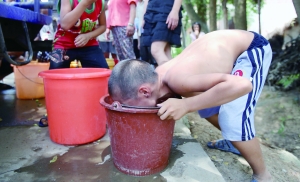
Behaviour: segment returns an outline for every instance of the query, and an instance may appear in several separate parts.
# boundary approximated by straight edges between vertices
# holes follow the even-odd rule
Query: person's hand
[[[133,36],[135,29],[133,26],[127,25],[126,31],[126,35],[129,37]]]
[[[200,33],[199,30],[195,30],[194,32],[197,37],[198,37]]]
[[[76,47],[82,47],[86,45],[90,39],[90,37],[86,34],[82,34],[78,35],[75,39],[74,43]]]
[[[111,30],[107,29],[106,28],[105,35],[106,40],[110,40],[110,31]]]
[[[167,25],[168,23],[168,29],[174,30],[178,25],[179,17],[178,12],[172,11],[171,11],[168,16],[166,23]]]
[[[162,103],[157,105],[157,106],[161,106],[161,107],[158,112],[157,115],[161,117],[160,118],[161,120],[170,119],[178,120],[186,114],[187,114],[188,110],[185,101],[182,99],[169,98],[169,99]]]

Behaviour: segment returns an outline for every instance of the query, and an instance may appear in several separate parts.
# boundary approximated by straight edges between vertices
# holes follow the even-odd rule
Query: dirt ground
[[[265,86],[257,105],[255,116],[255,121],[256,135],[260,140],[264,158],[268,169],[273,176],[274,182],[300,182],[300,103],[299,99],[300,93],[299,91],[290,91],[288,92],[274,91],[271,87]],[[206,142],[213,140],[222,138],[220,131],[215,128],[205,120],[200,118],[197,112],[187,115],[189,122],[192,135],[196,140],[200,142],[202,146],[223,176],[226,181],[237,182],[249,181],[252,177],[252,170],[244,158],[228,152],[223,152],[218,150],[210,149],[206,146]]]

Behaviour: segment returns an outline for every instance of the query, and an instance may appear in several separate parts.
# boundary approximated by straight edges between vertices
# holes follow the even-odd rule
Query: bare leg
[[[151,44],[151,53],[152,55],[155,59],[158,65],[161,65],[166,62],[170,60],[166,54],[165,49],[168,43],[166,42],[160,41],[156,41]]]
[[[270,174],[267,170],[264,162],[261,149],[258,141],[256,137],[254,139],[247,141],[231,141],[231,142],[234,146],[242,155],[249,164],[251,167],[253,171],[253,176],[254,176],[256,180],[263,182],[271,182],[272,178]],[[208,121],[213,125],[220,130],[221,130],[219,125],[218,122],[218,114],[216,114],[208,118],[204,118]]]
[[[220,130],[221,130],[219,125],[218,122],[218,114],[216,114],[207,118],[204,118],[208,121],[214,126]]]
[[[260,182],[268,182],[272,181],[272,178],[270,174],[266,168],[263,158],[261,149],[257,138],[253,138],[252,140],[246,141],[231,141],[231,142],[240,152],[247,162],[248,162],[252,169],[254,178]]]
[[[115,65],[119,62],[116,54],[111,54],[113,59],[114,59]]]
[[[173,59],[172,58],[171,52],[171,48],[170,44],[167,44],[165,48],[165,53],[169,60]]]

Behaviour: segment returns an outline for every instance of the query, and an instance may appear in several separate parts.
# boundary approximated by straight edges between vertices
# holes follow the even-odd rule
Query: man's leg
[[[214,140],[210,142],[207,143],[208,148],[217,149],[224,151],[233,153],[237,155],[241,155],[241,153],[232,145],[231,141],[223,139],[218,139],[220,140]],[[205,119],[211,123],[214,126],[220,130],[221,130],[220,126],[218,122],[218,114],[215,114],[211,116],[206,118]]]
[[[221,130],[218,122],[218,114],[216,114],[211,116],[207,118],[204,118],[208,121],[214,126],[220,130]]]
[[[233,145],[241,154],[249,164],[251,167],[253,171],[253,176],[256,180],[261,181],[272,181],[271,175],[270,174],[267,170],[264,162],[261,149],[257,138],[253,138],[252,140],[246,141],[230,141]],[[220,127],[218,123],[218,114],[216,114],[205,119],[208,121],[213,125],[220,130]],[[212,145],[216,144],[216,141],[212,141]]]
[[[253,138],[252,140],[244,141],[233,141],[231,142],[238,150],[249,164],[251,167],[253,171],[253,176],[256,180],[260,182],[261,181],[267,182],[272,181],[272,178],[270,174],[266,168],[263,158],[262,153],[259,142],[257,138]]]
[[[168,56],[166,54],[165,49],[168,43],[163,41],[156,41],[151,44],[151,53],[154,58],[159,66],[160,65],[161,65],[166,62],[170,60]]]

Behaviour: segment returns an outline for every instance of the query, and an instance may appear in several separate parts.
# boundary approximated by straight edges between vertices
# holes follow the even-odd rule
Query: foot
[[[242,156],[241,155],[241,154],[232,144],[229,140],[223,139],[219,139],[221,140],[217,140],[210,142],[208,142],[207,145],[209,148],[216,149],[227,152],[230,152],[234,154]]]
[[[40,128],[41,127],[47,127],[48,125],[48,121],[47,116],[45,116],[41,118],[38,124]]]

